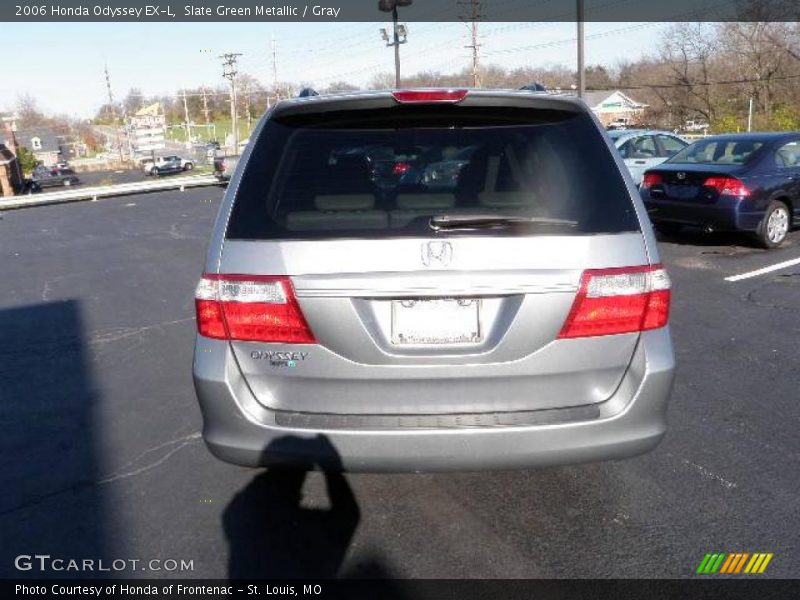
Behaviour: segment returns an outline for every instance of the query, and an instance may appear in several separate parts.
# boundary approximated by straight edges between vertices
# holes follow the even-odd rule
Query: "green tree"
[[[19,146],[18,149],[17,158],[21,168],[24,173],[32,173],[38,162],[32,151],[23,146]]]
[[[782,105],[775,108],[772,117],[772,125],[774,129],[784,131],[791,131],[800,129],[800,113],[795,106],[787,105]]]

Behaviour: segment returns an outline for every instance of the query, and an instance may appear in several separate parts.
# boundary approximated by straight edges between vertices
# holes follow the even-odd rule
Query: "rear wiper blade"
[[[465,214],[461,215],[437,215],[430,218],[428,226],[435,231],[461,229],[484,229],[503,228],[516,225],[535,224],[556,225],[560,226],[573,227],[577,226],[577,221],[563,219],[515,215],[489,214]]]

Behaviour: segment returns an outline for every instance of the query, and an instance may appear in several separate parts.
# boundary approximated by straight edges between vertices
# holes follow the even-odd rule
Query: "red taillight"
[[[394,175],[401,175],[407,172],[411,167],[410,163],[406,162],[399,162],[394,164],[392,171]]]
[[[203,276],[197,287],[195,295],[198,334],[217,339],[304,344],[317,343],[303,315],[295,296],[293,287],[288,277],[244,275],[216,275],[208,274]]]
[[[591,337],[642,331],[664,327],[668,323],[670,300],[670,279],[662,265],[589,270],[584,271],[575,301],[558,337],[565,338]]]
[[[750,191],[743,182],[733,177],[727,176],[713,176],[708,178],[704,181],[703,186],[713,188],[719,195],[746,196],[750,196]]]
[[[392,93],[395,100],[401,103],[455,103],[464,99],[468,95],[468,90],[462,89],[432,89],[430,90],[406,90],[396,91]]]
[[[645,173],[642,182],[641,187],[646,189],[650,188],[654,186],[663,184],[663,176],[659,173]]]

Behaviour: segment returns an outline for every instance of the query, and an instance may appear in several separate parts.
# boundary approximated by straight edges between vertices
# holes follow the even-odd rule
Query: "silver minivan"
[[[521,468],[630,457],[654,448],[666,431],[665,412],[673,381],[674,359],[669,329],[670,279],[660,262],[651,227],[627,168],[589,109],[579,99],[517,91],[431,89],[305,97],[278,103],[261,121],[238,165],[221,206],[196,294],[197,329],[193,376],[204,419],[203,437],[212,453],[224,461],[247,466],[290,466],[357,471],[423,471]],[[431,186],[429,165],[436,165],[441,177]]]

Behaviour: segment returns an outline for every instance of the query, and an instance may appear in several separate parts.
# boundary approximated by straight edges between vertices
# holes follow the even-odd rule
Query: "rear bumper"
[[[367,472],[435,471],[528,468],[623,458],[647,452],[656,446],[665,433],[667,401],[671,391],[675,367],[669,328],[643,333],[630,366],[614,396],[599,405],[594,418],[561,419],[556,423],[527,426],[460,426],[443,428],[401,428],[379,429],[338,427],[329,429],[279,425],[280,415],[257,403],[240,374],[227,342],[198,338],[193,369],[196,391],[204,419],[203,437],[211,452],[224,461],[247,466],[293,466]],[[502,389],[502,380],[498,380],[498,389]]]
[[[740,199],[732,197],[720,197],[715,204],[702,204],[654,199],[648,195],[643,199],[650,218],[654,223],[664,222],[707,227],[722,231],[755,231],[764,215],[764,210],[747,211]]]

